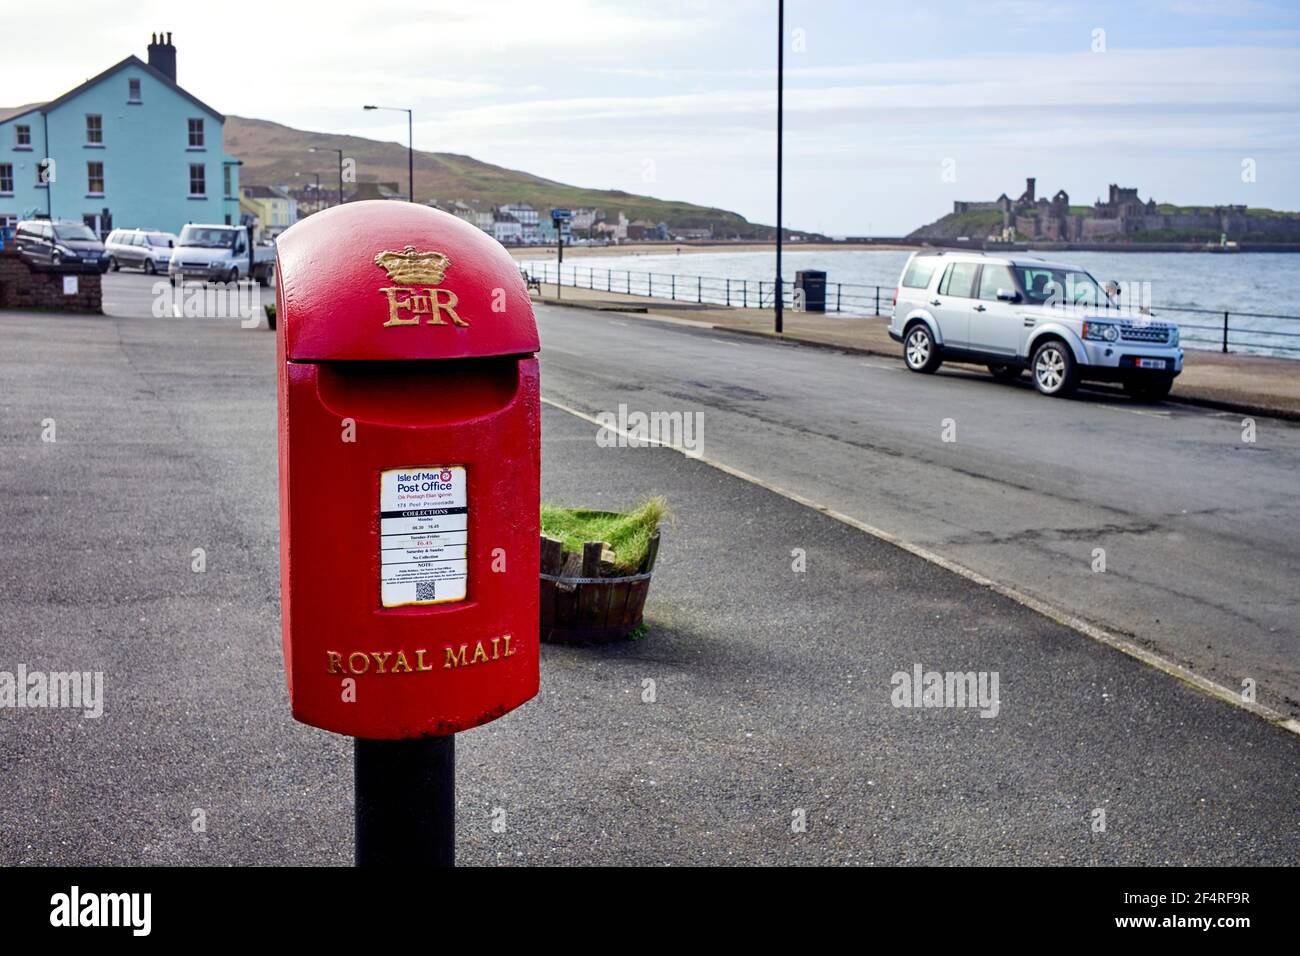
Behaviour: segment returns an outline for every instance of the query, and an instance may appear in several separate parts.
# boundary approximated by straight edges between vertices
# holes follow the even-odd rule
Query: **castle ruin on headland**
[[[1054,241],[1105,241],[1149,232],[1196,230],[1224,234],[1230,239],[1246,235],[1274,238],[1281,241],[1300,240],[1300,220],[1294,217],[1250,214],[1245,205],[1180,208],[1162,212],[1154,199],[1140,200],[1137,189],[1110,184],[1106,201],[1097,200],[1089,210],[1072,211],[1068,194],[1060,189],[1051,199],[1036,195],[1036,179],[1029,177],[1023,194],[1013,200],[1004,193],[992,202],[954,201],[954,213],[998,210],[1003,213],[1003,233],[1013,230],[1018,238]]]

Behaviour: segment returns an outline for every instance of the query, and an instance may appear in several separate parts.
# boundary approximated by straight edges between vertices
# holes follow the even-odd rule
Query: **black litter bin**
[[[796,272],[795,283],[796,295],[802,290],[803,311],[823,314],[826,310],[826,272],[817,270],[806,270]]]

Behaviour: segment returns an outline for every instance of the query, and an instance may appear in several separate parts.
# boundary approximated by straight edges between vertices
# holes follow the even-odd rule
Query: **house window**
[[[227,198],[232,198],[232,174],[230,165],[225,165],[223,168],[223,174],[224,196]]]
[[[15,147],[21,149],[31,149],[31,129],[29,125],[15,125]]]
[[[0,164],[0,194],[12,194],[14,191],[14,179],[13,164]]]
[[[103,139],[102,116],[97,114],[86,114],[86,145],[103,145]]]
[[[46,186],[55,179],[55,168],[53,159],[43,159],[36,166],[38,187]]]
[[[103,162],[87,162],[88,186],[87,190],[89,195],[101,196],[104,192],[104,166]]]
[[[190,164],[189,167],[190,196],[199,197],[206,196],[205,165],[201,164]]]
[[[192,118],[188,120],[188,146],[192,149],[199,149],[204,148],[204,120],[200,118]]]
[[[128,78],[128,103],[141,103],[141,82],[139,78]]]

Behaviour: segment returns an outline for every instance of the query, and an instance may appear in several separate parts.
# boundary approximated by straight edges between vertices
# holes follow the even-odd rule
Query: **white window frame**
[[[87,197],[103,198],[105,190],[105,179],[104,162],[102,161],[87,161]],[[92,172],[92,167],[99,166],[99,173],[98,177],[100,188],[97,192],[93,187],[93,181],[96,178]]]
[[[137,104],[142,103],[142,86],[141,79],[137,77],[128,77],[128,104]]]
[[[90,147],[101,148],[104,146],[104,139],[103,118],[102,114],[85,114],[85,145]],[[92,120],[96,122],[97,126],[92,126]],[[98,139],[94,139],[94,135],[98,135]]]
[[[29,124],[15,124],[14,130],[15,132],[14,148],[20,150],[32,150],[31,127]],[[22,142],[22,136],[25,131],[27,139],[26,142]]]
[[[0,170],[8,169],[7,175],[0,171],[0,195],[12,196],[15,188],[15,180],[14,167],[12,163],[0,163]],[[8,189],[4,188],[4,178],[8,178]]]
[[[191,117],[187,119],[187,148],[191,150],[201,150],[206,149],[206,133],[205,122],[202,117]],[[197,131],[197,144],[195,141],[195,135]],[[197,130],[193,124],[198,124]]]
[[[189,166],[189,198],[207,198],[206,187],[206,164],[200,163],[191,163]],[[202,189],[200,192],[194,192],[194,186],[196,181],[195,170],[200,171],[197,180]]]

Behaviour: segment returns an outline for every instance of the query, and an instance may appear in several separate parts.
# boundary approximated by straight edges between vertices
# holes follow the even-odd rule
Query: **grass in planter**
[[[645,561],[651,536],[669,512],[662,496],[649,499],[631,512],[619,513],[563,508],[543,503],[541,507],[541,531],[547,536],[561,539],[565,550],[581,555],[584,542],[603,541],[614,553],[616,566],[624,572],[633,573]]]

